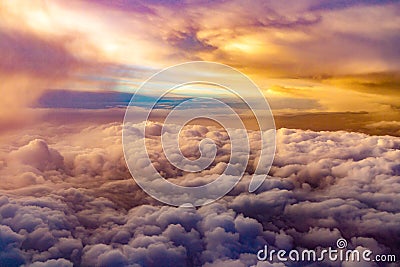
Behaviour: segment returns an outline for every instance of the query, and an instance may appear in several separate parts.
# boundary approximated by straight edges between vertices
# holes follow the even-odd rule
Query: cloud
[[[380,122],[376,122],[368,124],[365,127],[369,129],[372,129],[384,132],[389,134],[396,135],[396,136],[400,135],[400,122],[398,121],[378,121]]]
[[[252,149],[244,178],[225,198],[198,209],[175,208],[163,205],[146,195],[130,177],[121,148],[121,125],[114,122],[122,119],[122,111],[117,108],[87,112],[83,110],[66,111],[58,99],[44,108],[61,108],[56,110],[30,109],[48,88],[64,88],[85,90],[89,88],[113,89],[132,88],[148,69],[126,66],[131,63],[156,66],[150,70],[189,59],[214,60],[236,66],[263,82],[266,73],[270,76],[314,79],[326,84],[343,83],[343,91],[320,86],[301,93],[295,87],[283,85],[274,89],[295,99],[296,106],[342,110],[391,110],[397,108],[394,88],[397,76],[379,76],[383,73],[397,73],[399,69],[398,3],[390,1],[380,5],[358,2],[335,3],[308,1],[293,1],[290,5],[277,2],[247,2],[167,3],[163,1],[95,4],[81,1],[35,3],[6,2],[1,5],[0,49],[4,55],[0,62],[1,76],[0,131],[8,131],[23,124],[36,126],[1,137],[0,162],[0,265],[65,266],[121,265],[152,266],[162,264],[166,266],[249,266],[257,264],[256,252],[267,243],[272,249],[298,249],[334,246],[337,237],[347,238],[350,248],[400,255],[399,244],[400,144],[398,138],[390,136],[371,136],[348,131],[358,130],[379,134],[384,132],[398,135],[398,124],[393,114],[383,122],[365,113],[308,114],[282,118],[293,128],[304,127],[304,121],[312,121],[315,131],[278,129],[277,154],[268,178],[255,194],[248,194],[248,186],[257,158],[257,133],[249,132]],[[172,182],[183,185],[201,185],[214,180],[225,168],[230,159],[230,144],[226,134],[213,127],[191,126],[181,133],[189,141],[182,148],[184,154],[195,156],[201,138],[208,137],[216,142],[217,156],[208,169],[196,174],[180,171],[167,162],[160,146],[159,125],[155,123],[147,137],[155,167]],[[69,105],[75,108],[105,107],[95,101],[91,106]],[[293,108],[282,104],[283,98],[276,97],[276,107]],[[52,97],[84,95],[53,92]],[[337,130],[345,128],[348,132],[316,132],[322,129]],[[284,266],[277,262],[262,262],[266,266]],[[379,72],[378,77],[362,74]],[[45,123],[36,123],[40,115]],[[135,132],[141,137],[140,129],[136,126]],[[354,86],[350,94],[344,90]],[[106,124],[93,126],[96,121]]]
[[[9,152],[0,154],[3,164],[0,170],[1,178],[11,182],[1,184],[0,211],[0,263],[5,264],[35,264],[39,266],[71,265],[94,266],[125,265],[152,266],[161,264],[160,259],[165,266],[182,266],[205,265],[249,266],[257,264],[256,254],[266,243],[272,249],[298,249],[334,246],[339,236],[347,239],[349,248],[370,249],[377,253],[391,253],[399,256],[398,243],[399,238],[398,227],[400,221],[398,204],[400,189],[399,163],[400,141],[394,136],[370,136],[358,133],[340,132],[319,132],[285,129],[278,130],[276,157],[268,178],[254,195],[247,192],[250,177],[247,173],[236,188],[221,200],[197,209],[164,206],[147,196],[131,179],[124,162],[120,142],[121,126],[113,123],[100,126],[91,126],[83,129],[78,126],[61,128],[56,125],[48,125],[48,140],[35,138],[8,148]],[[171,177],[183,184],[204,183],[213,179],[220,172],[218,164],[198,174],[180,173],[170,168]],[[183,133],[188,139],[219,134],[217,127],[189,126]],[[219,138],[218,163],[227,160],[229,139]],[[158,167],[162,171],[168,164],[160,157]],[[277,262],[262,262],[267,266],[284,266]],[[146,137],[156,143],[157,134]],[[15,139],[23,140],[16,134]],[[28,180],[27,175],[35,177]]]
[[[84,62],[75,57],[65,48],[65,44],[61,43],[59,39],[46,37],[25,32],[9,31],[2,30],[0,33],[0,49],[7,52],[6,56],[0,61],[0,69],[3,74],[8,73],[27,73],[30,75],[45,77],[48,79],[56,77],[65,77],[66,73],[72,68],[83,64]]]
[[[372,2],[355,1],[330,3],[301,0],[285,5],[271,1],[261,2],[219,1],[195,3],[189,2],[138,1],[113,3],[82,1],[74,1],[67,3],[33,3],[28,7],[7,3],[3,5],[4,13],[8,15],[4,23],[10,29],[22,29],[44,37],[55,36],[58,42],[63,39],[69,44],[63,47],[74,54],[87,60],[125,65],[135,62],[146,65],[162,66],[195,58],[203,60],[214,60],[249,70],[250,65],[252,74],[263,74],[294,77],[367,73],[399,70],[397,50],[399,39],[395,33],[398,29],[397,17],[398,3],[394,1]],[[182,16],[175,16],[178,9]],[[80,27],[83,20],[85,27]],[[33,16],[31,10],[37,11]],[[100,21],[99,14],[103,15]]]
[[[5,54],[0,62],[2,98],[0,102],[0,130],[4,132],[26,125],[32,125],[39,117],[27,107],[37,107],[37,100],[47,102],[41,106],[54,107],[96,108],[103,105],[97,102],[101,96],[94,94],[82,95],[87,102],[69,102],[70,95],[65,91],[121,90],[130,92],[152,73],[163,67],[189,60],[208,60],[221,62],[238,68],[266,89],[271,85],[288,96],[271,98],[272,106],[285,111],[301,110],[316,111],[370,111],[391,114],[390,120],[398,120],[396,89],[399,69],[398,39],[398,3],[394,1],[372,2],[355,1],[331,3],[304,0],[285,5],[273,1],[261,2],[219,1],[196,3],[191,2],[135,1],[122,1],[115,3],[80,1],[42,3],[34,1],[28,5],[17,1],[5,1],[1,6],[2,21],[0,35],[0,48]],[[298,83],[304,79],[316,80],[322,83],[299,93],[296,87],[285,83],[269,84],[269,77],[291,78]],[[50,93],[41,98],[44,91],[63,88],[65,93]],[[110,106],[122,104],[119,97]],[[182,16],[176,16],[177,9]]]
[[[57,169],[63,167],[63,159],[57,150],[48,147],[47,143],[43,140],[39,139],[35,139],[25,146],[21,147],[17,150],[10,153],[10,161],[14,162],[18,162],[22,164],[31,166],[35,168],[40,171],[43,171],[47,169]]]
[[[66,80],[73,70],[79,67],[83,68],[85,63],[68,52],[65,47],[66,40],[61,40],[49,37],[45,37],[24,31],[15,31],[0,29],[0,50],[4,52],[4,56],[0,61],[0,77],[2,81],[0,86],[3,96],[0,101],[1,110],[0,121],[1,132],[28,124],[37,119],[27,108],[32,105],[45,89],[45,88],[55,86]]]
[[[206,40],[199,40],[197,33],[198,30],[193,28],[188,28],[190,29],[180,31],[172,32],[170,36],[167,39],[168,43],[172,46],[185,52],[189,54],[195,52],[204,52],[211,51],[218,48],[207,43]]]

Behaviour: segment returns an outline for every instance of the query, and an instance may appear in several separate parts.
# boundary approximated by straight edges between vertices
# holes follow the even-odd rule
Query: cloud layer
[[[272,249],[308,249],[334,247],[337,239],[342,237],[349,241],[348,248],[369,249],[377,253],[391,253],[400,256],[399,241],[400,208],[397,204],[400,200],[400,139],[388,136],[374,136],[345,132],[318,132],[284,129],[278,130],[276,157],[268,178],[255,194],[247,193],[250,176],[246,175],[234,190],[221,200],[198,209],[176,208],[162,205],[149,197],[133,182],[126,168],[121,148],[121,126],[116,123],[79,129],[69,126],[47,125],[48,136],[35,135],[15,136],[15,141],[2,148],[0,154],[1,195],[0,200],[0,265],[15,266],[32,263],[36,266],[160,266],[252,266],[272,266],[264,262],[257,265],[256,252],[266,244]],[[199,174],[178,173],[160,158],[158,168],[182,184],[197,184],[212,180],[224,167],[224,162],[229,160],[229,142],[215,127],[191,126],[183,133],[195,143],[195,137],[219,135],[218,163]],[[154,136],[150,135],[148,139],[155,142]],[[255,149],[251,157],[255,158],[257,153]],[[61,134],[52,136],[51,131]],[[284,266],[276,261],[275,266]]]

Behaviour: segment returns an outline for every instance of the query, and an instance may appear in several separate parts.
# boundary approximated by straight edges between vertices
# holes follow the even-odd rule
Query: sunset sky
[[[398,261],[378,266],[399,267],[400,246],[400,2],[395,0],[298,0],[286,1],[126,0],[68,1],[2,0],[0,7],[0,266],[172,266],[242,267],[251,266],[294,266],[375,267],[377,262],[281,262],[275,259],[260,262],[256,255],[265,245],[274,250],[318,250],[337,247],[337,239],[347,240],[347,248],[360,252],[371,250],[374,255],[394,255]],[[135,96],[139,100],[130,104],[131,97],[148,78],[165,68],[190,61],[210,61],[228,65],[248,76],[259,88],[271,107],[276,127],[276,137],[276,148],[271,169],[261,158],[260,141],[271,136],[252,128],[254,119],[243,111],[245,131],[236,130],[240,155],[234,154],[231,136],[217,125],[196,121],[178,132],[175,123],[163,125],[159,120],[178,102],[197,95],[222,99],[241,112],[243,105],[217,86],[202,84],[184,86],[173,91],[159,102],[151,122],[134,121],[123,125],[125,111],[132,106],[134,118],[167,87],[177,81],[177,74],[153,84]],[[146,176],[150,165],[170,182],[188,187],[210,184],[224,173],[231,160],[236,162],[228,177],[238,178],[235,170],[245,171],[240,181],[227,195],[210,204],[194,208],[169,206],[154,199],[137,184],[127,166],[131,162],[138,174]],[[162,142],[162,126],[168,133],[179,132],[179,150],[185,157],[197,159],[203,153],[198,148],[205,138],[214,142],[215,153],[207,168],[194,172],[183,170],[170,162]],[[259,170],[268,176],[258,189],[252,193],[248,191],[252,175]],[[123,132],[127,127],[130,132],[129,146],[123,146]],[[219,111],[212,106],[203,106],[206,116]],[[246,86],[238,86],[240,92],[256,98]],[[246,162],[242,162],[242,148],[249,146]],[[195,75],[214,74],[214,68]],[[248,144],[241,143],[243,134],[248,136]],[[124,151],[131,151],[132,159],[126,157]],[[151,161],[145,161],[144,153],[149,153]],[[227,75],[227,80],[235,83],[234,77]],[[144,140],[145,149],[138,145]]]
[[[399,92],[400,72],[399,32],[400,28],[400,10],[398,1],[292,1],[284,3],[277,1],[122,1],[2,1],[0,8],[0,48],[3,54],[0,64],[2,93],[0,123],[2,130],[23,126],[42,116],[43,108],[69,107],[64,102],[81,102],[81,94],[88,91],[95,100],[97,96],[108,101],[104,94],[112,92],[115,98],[119,92],[133,93],[144,80],[161,69],[172,65],[194,60],[203,60],[219,62],[236,68],[253,79],[263,92],[272,106],[279,127],[346,129],[368,132],[372,130],[398,135],[400,98]],[[115,103],[103,104],[108,107],[114,107]],[[43,97],[48,105],[41,105]],[[85,103],[80,103],[79,108],[85,108]],[[331,125],[324,124],[323,121],[331,121]],[[87,103],[92,98],[86,95]],[[293,114],[302,116],[293,119]]]

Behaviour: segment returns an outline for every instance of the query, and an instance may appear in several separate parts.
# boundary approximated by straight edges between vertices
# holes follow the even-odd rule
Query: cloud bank
[[[377,253],[391,253],[400,256],[399,243],[400,208],[397,204],[400,200],[400,138],[385,136],[370,136],[358,133],[340,132],[321,132],[281,129],[277,132],[277,153],[270,175],[256,194],[249,194],[247,190],[252,168],[247,167],[247,173],[237,187],[221,200],[197,209],[168,207],[156,202],[141,190],[127,172],[121,148],[121,125],[114,123],[99,126],[91,126],[82,130],[69,126],[47,125],[48,135],[32,134],[21,136],[16,134],[15,141],[0,149],[0,265],[17,266],[28,264],[35,266],[271,266],[285,266],[278,262],[257,262],[256,254],[266,243],[272,249],[310,249],[334,247],[337,239],[342,237],[349,241],[348,248],[369,249]],[[182,133],[195,144],[203,135],[219,139],[217,160],[209,169],[197,174],[183,173],[169,167],[163,158],[159,158],[157,168],[173,181],[181,184],[194,185],[210,181],[223,170],[229,158],[229,138],[223,138],[224,133],[213,127],[190,126]],[[150,142],[157,143],[157,130],[145,138]],[[257,151],[252,149],[251,159],[257,158]],[[257,140],[256,133],[250,133],[250,140]],[[328,266],[340,266],[340,263],[326,262]],[[160,148],[156,145],[152,145],[154,154]],[[316,266],[305,262],[301,266]],[[289,266],[300,266],[296,264],[284,263]],[[60,134],[52,136],[52,132]]]

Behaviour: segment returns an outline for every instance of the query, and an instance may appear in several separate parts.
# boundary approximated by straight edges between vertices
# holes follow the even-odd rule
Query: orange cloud
[[[131,74],[132,65],[157,69],[190,60],[211,60],[237,67],[252,78],[265,90],[271,86],[270,78],[301,78],[289,85],[285,83],[271,84],[281,88],[299,88],[306,79],[318,80],[322,77],[336,77],[342,75],[356,75],[374,72],[400,72],[398,48],[399,42],[397,33],[399,29],[399,3],[383,3],[379,5],[356,4],[350,3],[346,6],[322,3],[318,5],[302,0],[289,5],[276,2],[264,2],[218,1],[207,3],[165,3],[161,1],[116,3],[105,1],[92,2],[88,1],[3,1],[0,5],[0,46],[3,56],[0,60],[0,67],[2,82],[1,121],[2,129],[13,122],[24,119],[24,107],[31,105],[44,89],[58,88],[80,90],[134,88],[140,81],[135,73]],[[326,109],[353,110],[367,109],[376,110],[395,104],[382,96],[374,100],[365,92],[348,92],[350,85],[325,83],[314,89],[307,88],[301,91],[305,98],[314,99]],[[285,90],[285,96],[289,98],[298,97],[299,91]],[[110,71],[110,66],[119,72]],[[334,94],[335,100],[329,100]]]

